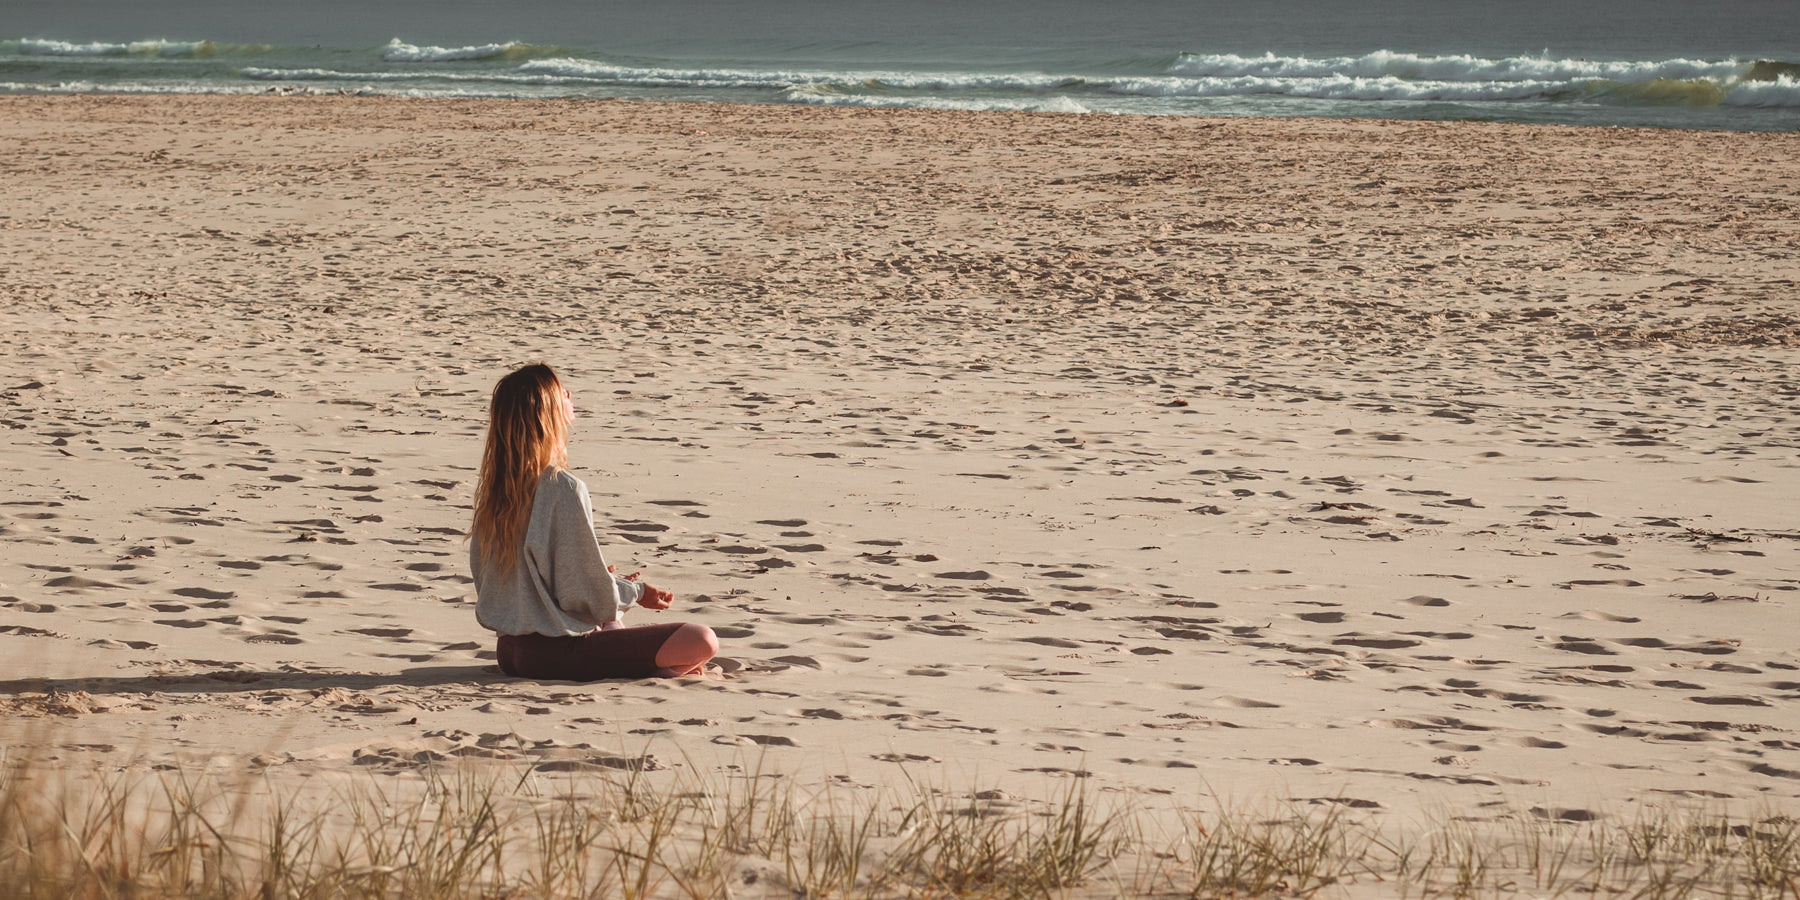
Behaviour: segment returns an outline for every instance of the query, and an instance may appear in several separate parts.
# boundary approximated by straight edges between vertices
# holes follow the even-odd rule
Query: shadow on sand
[[[414,667],[390,674],[225,669],[188,675],[149,675],[138,677],[90,677],[0,679],[0,696],[82,691],[92,695],[122,695],[156,693],[251,693],[275,690],[317,690],[333,688],[364,691],[400,686],[435,687],[454,685],[483,686],[530,681],[506,676],[493,664]]]

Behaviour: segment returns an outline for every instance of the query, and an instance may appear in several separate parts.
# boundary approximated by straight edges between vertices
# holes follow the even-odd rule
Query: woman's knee
[[[657,666],[669,667],[702,663],[716,655],[719,649],[717,636],[709,627],[695,623],[684,623],[666,640],[656,655]]]

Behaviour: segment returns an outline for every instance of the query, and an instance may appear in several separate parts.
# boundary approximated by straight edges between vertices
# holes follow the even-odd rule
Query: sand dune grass
[[[1093,795],[1079,779],[1035,800],[911,779],[901,790],[801,789],[793,780],[752,768],[723,775],[665,777],[644,771],[550,772],[521,766],[453,762],[426,766],[411,774],[339,773],[299,782],[236,766],[153,767],[81,773],[13,757],[0,783],[0,898],[151,898],[329,900],[356,898],[1042,897],[1447,896],[1793,897],[1800,884],[1800,819],[1766,810],[1743,817],[1721,809],[1673,808],[1629,822],[1569,819],[1539,808],[1481,820],[1448,815],[1410,828],[1360,819],[1350,807],[1204,808],[1170,829]]]

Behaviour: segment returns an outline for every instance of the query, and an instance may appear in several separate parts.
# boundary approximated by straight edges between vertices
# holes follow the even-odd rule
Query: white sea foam
[[[517,68],[519,72],[579,78],[606,83],[643,86],[768,87],[781,88],[794,84],[821,83],[859,79],[866,76],[843,72],[763,71],[744,69],[687,69],[623,66],[598,60],[561,57],[526,61]]]
[[[131,82],[66,81],[58,83],[28,82],[0,82],[0,93],[192,94],[239,95],[330,96],[344,95],[458,99],[463,98],[516,98],[536,95],[511,91],[453,88],[400,88],[365,85],[325,87],[302,85],[266,86],[193,81]]]
[[[1009,111],[1083,114],[1093,112],[1090,108],[1066,96],[1059,95],[1041,99],[912,97],[871,94],[841,93],[810,85],[791,88],[782,93],[783,99],[789,102],[809,105],[863,107],[897,107],[944,110],[979,111]]]
[[[1112,93],[1157,97],[1212,97],[1270,95],[1312,99],[1378,101],[1510,101],[1542,99],[1569,92],[1566,83],[1541,81],[1513,82],[1474,82],[1410,81],[1391,76],[1373,77],[1329,75],[1316,77],[1274,77],[1252,76],[1184,78],[1160,77],[1116,80],[1107,87]]]
[[[490,72],[482,73],[392,71],[346,71],[318,68],[286,69],[246,67],[238,71],[242,76],[258,81],[309,81],[378,82],[447,82],[517,84],[535,85],[590,84],[595,83],[593,79],[547,75],[522,75]]]
[[[1742,82],[1735,85],[1726,93],[1723,103],[1730,106],[1768,108],[1800,108],[1800,80],[1784,75],[1773,81],[1755,82]]]
[[[918,91],[1005,90],[1047,91],[1083,85],[1083,78],[1061,75],[962,73],[928,73],[870,70],[811,71],[804,70],[698,69],[623,66],[596,60],[573,58],[556,58],[527,61],[518,70],[592,79],[596,81],[636,86],[753,87],[785,88],[798,85],[843,85]]]
[[[1312,58],[1274,55],[1246,56],[1231,54],[1184,54],[1167,68],[1166,75],[1197,77],[1224,77],[1321,78],[1335,76],[1370,78],[1386,77],[1447,82],[1534,82],[1600,79],[1627,82],[1655,80],[1732,79],[1747,71],[1749,64],[1735,60],[1713,61],[1678,59],[1654,61],[1607,61],[1537,57],[1483,58],[1465,55],[1430,56],[1381,50],[1358,57]]]
[[[269,93],[277,89],[248,85],[221,84],[216,82],[171,81],[157,82],[98,82],[82,80],[55,83],[33,82],[0,82],[0,93],[56,93],[60,94],[83,93],[126,94],[210,94],[241,95]],[[319,90],[308,88],[291,88],[280,91],[285,94],[308,94],[341,93],[337,90]]]
[[[176,57],[193,55],[208,48],[211,42],[203,41],[181,41],[151,40],[128,42],[97,42],[79,43],[42,39],[23,39],[19,42],[21,54],[55,56],[120,56],[131,55]]]
[[[273,69],[257,67],[244,67],[239,73],[245,77],[257,80],[372,80],[390,77],[412,77],[396,73],[355,73],[316,68],[296,69]]]
[[[1080,87],[1088,83],[1086,79],[1072,76],[1020,74],[964,74],[883,72],[864,75],[864,80],[868,83],[899,89],[929,91],[980,90],[1017,90],[1044,91]]]
[[[790,102],[824,105],[911,106],[948,109],[1046,109],[1058,103],[1089,109],[1069,94],[1096,93],[1166,99],[1270,96],[1332,101],[1449,102],[1510,102],[1576,99],[1620,105],[1717,105],[1722,100],[1740,106],[1792,106],[1791,78],[1749,84],[1728,94],[1725,87],[1708,79],[1659,79],[1637,82],[1592,78],[1572,80],[1542,79],[1448,80],[1334,73],[1315,75],[1154,76],[1131,78],[1083,78],[1064,75],[871,71],[759,70],[741,68],[689,69],[621,65],[598,60],[563,57],[526,61],[506,72],[382,71],[246,68],[241,74],[257,80],[427,83],[431,81],[533,85],[601,85],[650,88],[773,90]]]
[[[382,59],[392,62],[426,62],[488,59],[513,55],[529,49],[529,45],[522,44],[517,41],[449,48],[434,46],[423,47],[406,43],[394,37],[383,50]]]

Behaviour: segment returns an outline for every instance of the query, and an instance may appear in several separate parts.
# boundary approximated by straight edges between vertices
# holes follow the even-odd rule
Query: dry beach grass
[[[1252,884],[1301,890],[1273,859],[1331,858],[1316,871],[1375,892],[1467,881],[1553,894],[1545,865],[1576,886],[1598,867],[1655,896],[1653,870],[1774,896],[1757,849],[1785,847],[1800,783],[1797,488],[1796,137],[1477,124],[1123,118],[608,103],[447,102],[352,98],[0,97],[0,540],[0,715],[32,779],[8,782],[14,803],[65,774],[114,773],[135,797],[178,773],[241,772],[306,810],[329,790],[402,792],[396,810],[462,796],[418,762],[478,758],[511,772],[638,773],[662,819],[618,815],[618,784],[585,786],[607,828],[669,827],[671,855],[708,848],[693,795],[748,797],[755,758],[784,792],[767,799],[830,839],[730,848],[774,872],[813,864],[838,891],[952,891],[888,868],[907,829],[982,792],[1013,800],[1018,824],[1082,798],[1120,843],[1079,890],[1214,892]],[[593,489],[609,557],[678,591],[677,611],[724,636],[726,677],[690,682],[536,683],[500,678],[470,611],[461,540],[486,390],[511,364],[553,362],[578,393],[574,464]],[[509,778],[480,784],[524,831],[603,827],[551,818]],[[1031,859],[1043,831],[1021,826],[999,840],[1008,859]],[[270,807],[252,804],[237,822],[264,835]],[[850,877],[836,846],[875,847]]]
[[[1101,810],[1080,782],[1044,802],[1021,802],[999,790],[949,792],[914,781],[868,796],[829,786],[806,790],[758,771],[659,786],[638,771],[609,776],[506,766],[423,764],[410,780],[367,774],[284,787],[254,771],[163,770],[107,775],[86,783],[14,763],[0,794],[0,898],[244,898],[683,897],[1074,897],[1451,896],[1789,897],[1800,879],[1800,821],[1776,814],[1745,821],[1695,808],[1625,823],[1567,822],[1526,815],[1484,824],[1454,817],[1400,830],[1297,809],[1195,811],[1178,835],[1147,831],[1127,810]]]

